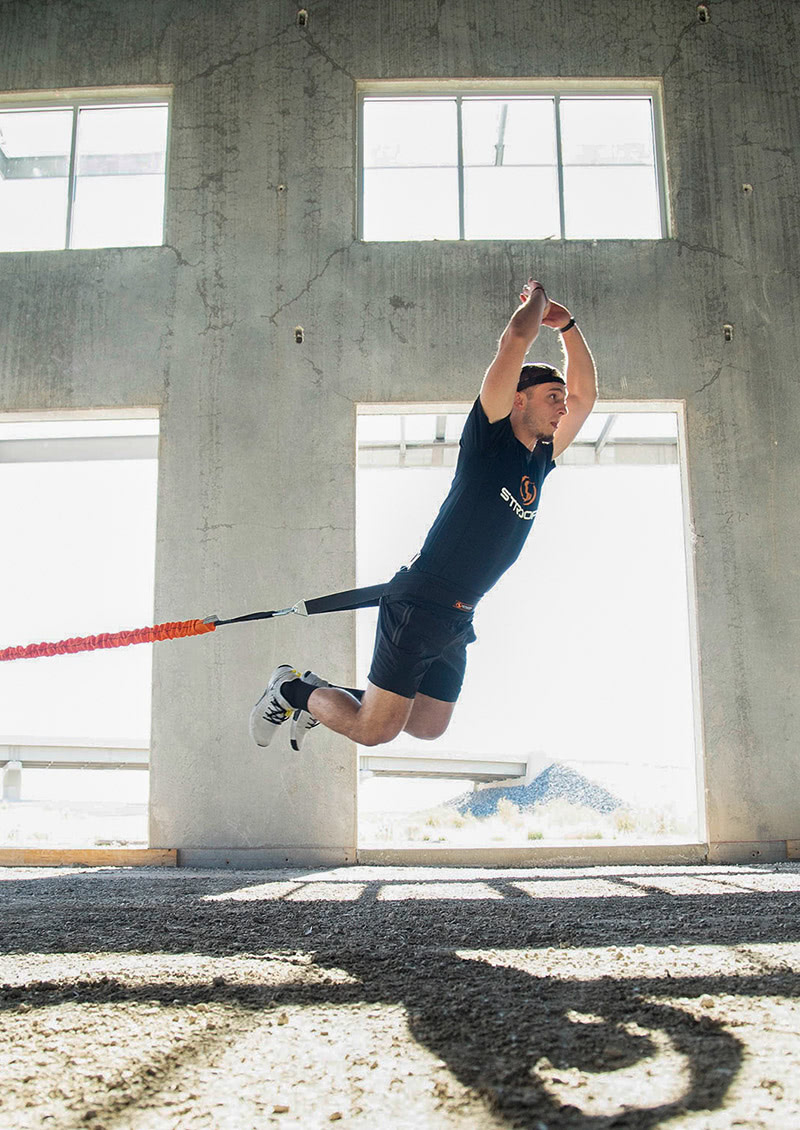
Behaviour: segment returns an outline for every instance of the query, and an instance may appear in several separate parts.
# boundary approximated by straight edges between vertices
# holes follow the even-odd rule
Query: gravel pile
[[[577,806],[582,806],[604,814],[611,813],[624,806],[623,802],[604,788],[572,769],[555,761],[544,770],[528,785],[497,787],[482,789],[454,799],[450,804],[463,814],[470,813],[477,817],[488,817],[494,815],[501,799],[507,799],[523,811],[559,799],[564,799]]]

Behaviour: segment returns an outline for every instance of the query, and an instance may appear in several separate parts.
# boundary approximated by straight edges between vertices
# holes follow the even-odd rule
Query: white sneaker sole
[[[292,716],[293,709],[281,696],[278,689],[282,683],[302,675],[288,664],[282,664],[273,671],[266,689],[251,711],[249,722],[249,733],[255,743],[262,748],[268,747],[280,726]],[[266,706],[271,703],[283,708],[284,716],[275,720],[265,717]]]

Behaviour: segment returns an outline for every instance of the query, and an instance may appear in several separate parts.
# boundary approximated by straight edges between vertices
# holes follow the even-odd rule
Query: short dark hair
[[[560,383],[566,385],[564,379],[559,370],[550,365],[542,363],[529,363],[522,366],[517,388],[518,392],[535,385],[546,383]]]

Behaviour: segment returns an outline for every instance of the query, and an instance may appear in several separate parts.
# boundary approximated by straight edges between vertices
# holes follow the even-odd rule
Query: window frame
[[[586,95],[595,98],[630,98],[636,96],[649,99],[652,106],[653,124],[654,162],[661,234],[648,240],[636,238],[636,242],[654,242],[673,238],[672,218],[669,203],[664,116],[663,83],[660,78],[612,79],[528,79],[516,80],[360,80],[356,86],[357,133],[355,214],[354,221],[357,240],[371,243],[418,242],[493,242],[489,239],[467,239],[464,234],[464,169],[461,145],[461,100],[480,96],[490,98],[538,96],[552,97],[555,102],[555,119],[560,226],[561,234],[555,237],[510,240],[494,236],[497,242],[575,242],[602,238],[602,242],[629,241],[634,237],[570,237],[565,235],[563,168],[561,145],[560,101],[562,97]],[[419,240],[366,240],[364,234],[364,106],[367,99],[380,98],[427,98],[438,97],[457,101],[459,222],[459,239]]]
[[[71,246],[74,205],[77,179],[75,174],[78,113],[81,109],[96,108],[120,108],[128,106],[142,106],[167,105],[167,128],[165,144],[164,191],[164,206],[161,219],[161,241],[157,244],[144,244],[132,246],[164,246],[166,238],[166,201],[169,187],[173,85],[96,88],[77,88],[48,91],[23,91],[0,94],[0,110],[24,110],[71,109],[73,113],[67,181],[67,205],[64,246],[50,251],[95,251],[118,245],[104,245],[100,248],[78,248]],[[35,249],[17,251],[0,251],[0,254],[29,253]],[[119,250],[128,250],[127,245]]]

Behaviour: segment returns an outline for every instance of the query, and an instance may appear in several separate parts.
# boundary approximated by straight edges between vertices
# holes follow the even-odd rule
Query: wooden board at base
[[[102,848],[0,848],[0,867],[48,867],[71,866],[123,867],[177,867],[177,849]]]

